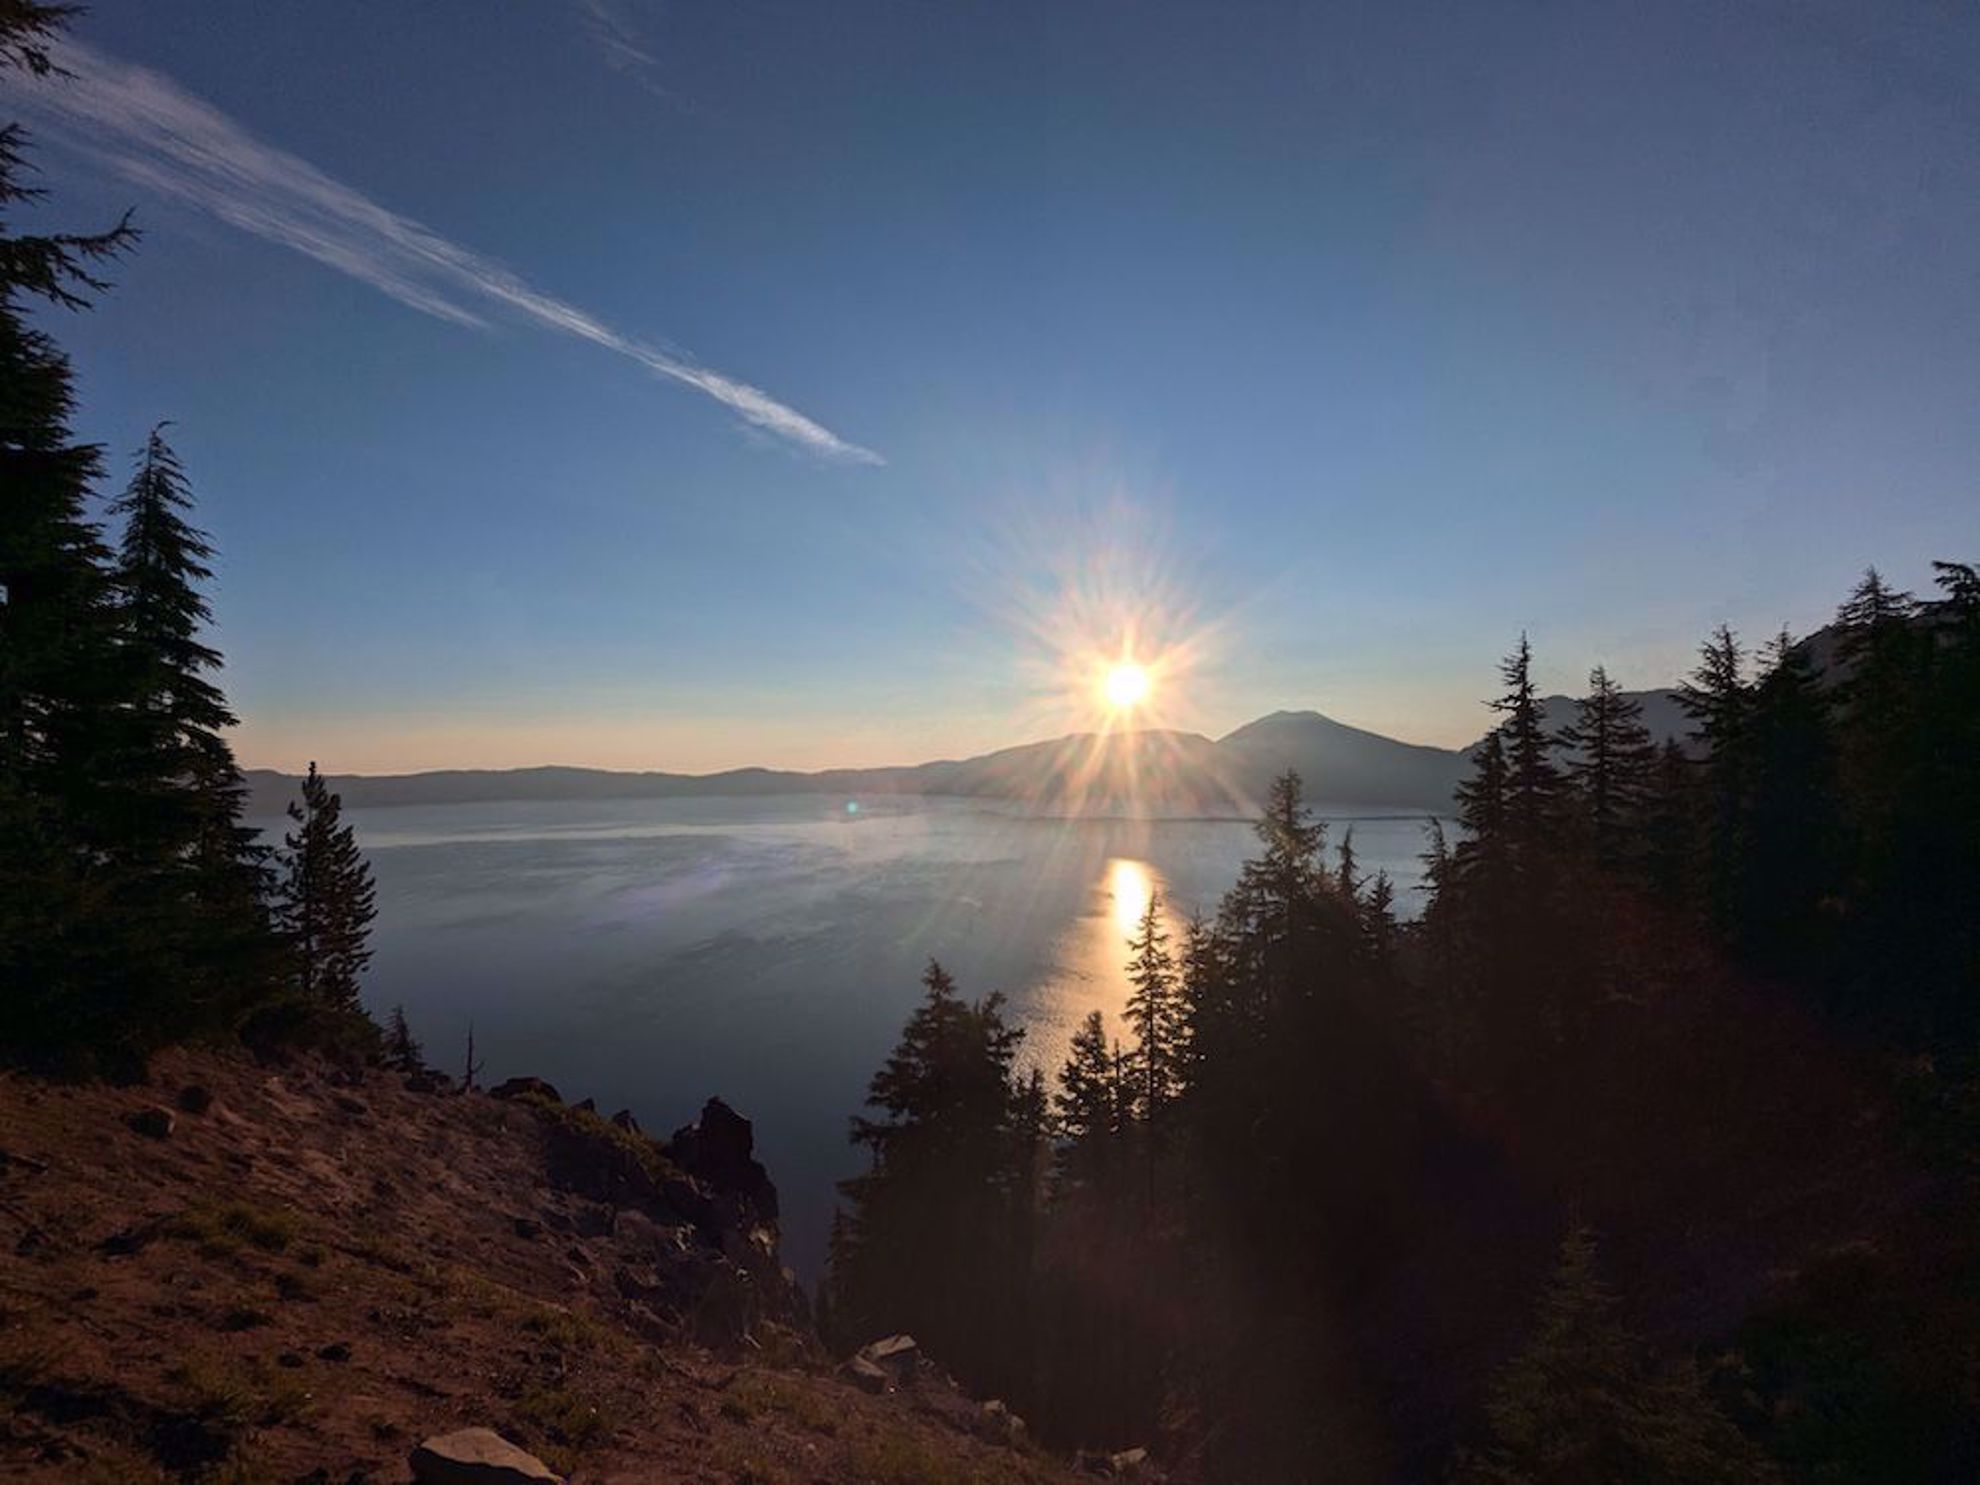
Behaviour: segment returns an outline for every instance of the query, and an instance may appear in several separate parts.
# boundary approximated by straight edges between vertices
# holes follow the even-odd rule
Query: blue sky
[[[895,762],[978,751],[1081,724],[1086,695],[1062,662],[1138,615],[1142,645],[1182,643],[1190,658],[1161,686],[1159,720],[1218,733],[1274,707],[1310,707],[1405,738],[1457,744],[1482,731],[1495,658],[1529,630],[1549,688],[1571,690],[1596,660],[1634,686],[1672,680],[1710,625],[1815,627],[1866,563],[1923,587],[1932,556],[1974,557],[1980,521],[1980,18],[1953,3],[1350,5],[584,3],[367,5],[99,0],[76,28],[78,84],[26,106],[52,198],[31,220],[80,226],[132,205],[148,235],[95,311],[57,325],[81,375],[83,432],[123,454],[168,417],[223,555],[216,605],[245,763],[348,771],[557,762],[669,768]]]

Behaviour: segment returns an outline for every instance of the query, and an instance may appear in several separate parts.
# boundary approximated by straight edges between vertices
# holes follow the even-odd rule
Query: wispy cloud
[[[374,201],[292,154],[258,140],[238,124],[157,72],[119,61],[71,40],[54,49],[70,78],[0,82],[0,90],[37,123],[146,189],[188,203],[254,235],[293,249],[370,285],[415,310],[458,325],[483,327],[490,312],[505,312],[540,327],[591,342],[721,402],[750,425],[828,458],[875,465],[883,460],[746,382],[709,368],[681,353],[628,335],[575,304],[538,291],[509,269]]]
[[[614,70],[630,75],[651,91],[662,92],[655,78],[659,62],[646,47],[643,36],[621,7],[620,0],[575,0],[588,36]]]

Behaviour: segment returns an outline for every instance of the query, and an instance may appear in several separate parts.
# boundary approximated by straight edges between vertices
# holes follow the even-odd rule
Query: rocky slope
[[[576,1482],[847,1482],[1056,1481],[1069,1469],[1030,1448],[1007,1413],[964,1399],[926,1361],[875,1384],[835,1370],[808,1337],[800,1294],[776,1260],[775,1191],[750,1154],[748,1123],[712,1102],[697,1125],[662,1144],[537,1086],[464,1096],[377,1070],[356,1073],[311,1060],[272,1069],[238,1055],[176,1053],[158,1058],[146,1087],[58,1086],[12,1074],[0,1081],[0,1477],[30,1481],[398,1482],[413,1479],[409,1456],[429,1436],[490,1427]]]

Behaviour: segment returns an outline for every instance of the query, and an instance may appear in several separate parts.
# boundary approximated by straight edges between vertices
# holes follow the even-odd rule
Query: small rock
[[[305,1365],[305,1359],[298,1353],[294,1351],[283,1351],[276,1358],[278,1366],[288,1369],[299,1369]]]
[[[877,1395],[886,1392],[891,1384],[889,1373],[883,1368],[860,1355],[855,1355],[842,1364],[841,1371],[845,1377],[866,1392]]]
[[[539,1239],[545,1230],[540,1222],[525,1216],[515,1216],[513,1220],[513,1230],[518,1237],[532,1241]]]
[[[1015,1446],[1023,1440],[1027,1428],[1022,1418],[1012,1412],[1002,1400],[994,1399],[984,1403],[980,1411],[978,1430],[980,1436],[991,1442]]]
[[[414,1479],[427,1485],[534,1485],[546,1482],[561,1485],[561,1479],[539,1460],[487,1428],[471,1428],[427,1439],[413,1450],[409,1459]]]
[[[157,1139],[170,1139],[176,1125],[176,1117],[171,1111],[155,1105],[137,1110],[126,1116],[126,1123],[135,1132],[146,1137]]]
[[[214,1096],[210,1089],[202,1085],[190,1084],[181,1089],[176,1100],[178,1109],[186,1113],[203,1116],[210,1109],[214,1101]]]
[[[347,1342],[338,1341],[323,1345],[316,1353],[319,1359],[335,1363],[349,1362],[353,1350]]]
[[[526,1076],[509,1078],[489,1091],[489,1096],[496,1099],[507,1100],[528,1096],[546,1100],[553,1103],[562,1103],[563,1099],[553,1085],[540,1078]]]
[[[1140,1474],[1148,1459],[1148,1450],[1143,1447],[1135,1447],[1110,1454],[1107,1460],[1107,1473],[1114,1477],[1132,1477]]]
[[[595,1099],[588,1097],[573,1106],[575,1110],[591,1113],[596,1113]]]

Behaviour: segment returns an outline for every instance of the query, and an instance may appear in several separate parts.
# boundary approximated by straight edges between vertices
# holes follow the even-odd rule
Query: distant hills
[[[1685,739],[1692,725],[1678,704],[1678,692],[1672,688],[1622,693],[1640,706],[1643,723],[1659,746],[1669,738]],[[1551,695],[1542,700],[1543,714],[1549,730],[1557,734],[1574,721],[1577,699],[1564,695]]]
[[[1147,809],[1241,815],[1252,813],[1274,777],[1290,768],[1303,778],[1309,799],[1325,805],[1435,812],[1447,811],[1471,751],[1406,743],[1308,711],[1278,711],[1213,740],[1196,733],[1160,730],[1076,734],[966,758],[895,767],[807,772],[746,768],[705,775],[555,767],[336,777],[331,782],[351,807],[500,802],[783,795],[819,792],[846,796],[921,795],[1007,800],[1067,813],[1121,813]],[[252,812],[273,815],[297,792],[298,778],[268,770],[249,770]],[[1646,723],[1659,740],[1685,731],[1673,691],[1630,693],[1643,705]],[[1558,730],[1573,718],[1573,698],[1552,695],[1544,701],[1549,724]]]

